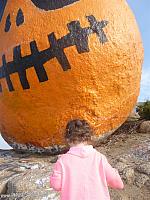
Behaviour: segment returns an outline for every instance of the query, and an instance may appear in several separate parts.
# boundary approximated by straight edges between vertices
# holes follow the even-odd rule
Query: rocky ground
[[[150,200],[150,122],[135,121],[131,122],[126,122],[126,123],[114,133],[101,141],[102,142],[97,143],[97,150],[105,154],[112,165],[119,170],[121,176],[125,184],[125,187],[123,191],[110,190],[112,200]],[[57,161],[57,156],[36,155],[28,154],[27,153],[23,154],[16,153],[12,150],[0,150],[0,200],[59,200],[59,194],[52,190],[49,186],[49,176],[52,170],[53,164]]]

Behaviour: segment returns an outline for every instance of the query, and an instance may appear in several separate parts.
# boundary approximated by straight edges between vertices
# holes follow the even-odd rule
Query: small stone
[[[39,165],[37,164],[32,166],[31,165],[31,169],[38,169],[39,167]]]
[[[50,162],[52,163],[56,163],[58,159],[58,156],[54,156],[51,160]]]
[[[118,162],[127,163],[128,163],[128,160],[124,159],[126,158],[120,157],[122,158],[118,158]]]
[[[20,168],[21,171],[25,171],[26,169],[26,167],[22,166]]]
[[[138,174],[138,175],[135,180],[136,187],[137,185],[139,188],[143,187],[145,183],[149,180],[149,177],[147,175],[143,174]]]
[[[129,167],[126,163],[120,162],[118,162],[115,166],[116,170],[117,168],[119,172],[122,173],[124,169]]]
[[[0,183],[0,194],[5,194],[7,189],[7,180],[1,180]]]
[[[149,175],[150,175],[150,163],[144,164],[146,163],[140,165],[136,168],[138,172],[143,173]]]
[[[145,133],[150,133],[150,121],[145,121],[141,123],[139,131],[142,133],[142,132]]]
[[[149,190],[150,192],[150,177],[149,180],[146,181],[145,185]]]
[[[134,173],[134,169],[130,168],[127,168],[123,170],[123,178],[126,182],[128,184],[132,184],[134,181],[135,176]]]

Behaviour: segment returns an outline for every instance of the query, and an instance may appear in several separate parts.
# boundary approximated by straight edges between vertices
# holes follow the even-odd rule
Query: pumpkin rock
[[[37,0],[17,0],[11,1],[3,0],[0,5],[0,53],[1,57],[0,62],[0,130],[4,139],[12,146],[16,149],[35,148],[61,147],[64,143],[64,130],[66,125],[69,120],[78,118],[87,120],[94,129],[96,138],[120,126],[126,119],[136,103],[139,93],[141,73],[141,67],[143,59],[143,49],[140,34],[134,17],[125,0],[118,1],[114,0],[69,0],[63,1],[45,0],[41,1]]]

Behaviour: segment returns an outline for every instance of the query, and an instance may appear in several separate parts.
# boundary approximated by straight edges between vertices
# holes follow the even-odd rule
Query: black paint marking
[[[0,0],[0,22],[1,22],[4,12],[7,2],[7,0]]]
[[[7,66],[5,55],[3,55],[2,57],[3,67],[2,65],[4,72],[4,73],[6,80],[9,90],[10,91],[14,91],[14,90],[11,79],[10,80],[10,76]]]
[[[24,23],[24,17],[23,13],[21,9],[19,9],[17,14],[16,21],[16,25],[19,26]]]
[[[71,4],[80,0],[31,0],[34,4],[35,6],[46,11],[53,10],[57,9],[62,8]]]
[[[94,30],[92,31],[96,33],[99,38],[100,43],[104,43],[108,41],[108,40],[103,30],[103,29],[108,23],[109,22],[104,20],[100,22],[99,23],[93,15],[90,16],[87,16],[87,18],[91,26],[91,29]]]
[[[39,82],[44,82],[48,80],[48,78],[47,74],[43,65],[44,63],[42,60],[40,53],[38,50],[37,46],[35,41],[34,41],[30,43],[30,46],[33,60],[34,64],[34,66]]]
[[[90,29],[88,28],[83,28],[80,26],[80,22],[78,21],[74,21],[70,23],[67,26],[70,32],[71,40],[73,41],[73,45],[77,45],[76,46],[78,53],[80,53],[89,52],[88,41],[88,37],[90,33]]]
[[[51,45],[51,52],[53,57],[57,58],[58,61],[62,67],[64,71],[66,71],[71,68],[68,60],[64,52],[63,43],[59,42],[59,39],[57,42],[57,40],[54,33],[52,33],[48,36],[49,42]]]
[[[97,21],[94,16],[86,16],[90,24],[90,27],[82,28],[79,21],[73,21],[68,24],[67,25],[69,32],[68,34],[59,39],[57,39],[54,33],[49,34],[48,37],[50,47],[44,50],[40,51],[38,50],[37,45],[35,41],[30,42],[31,54],[23,57],[21,55],[21,47],[19,46],[15,47],[13,51],[13,61],[6,63],[5,54],[2,58],[3,64],[0,68],[0,79],[6,78],[7,83],[9,91],[14,91],[14,89],[10,77],[11,74],[18,73],[21,85],[23,89],[29,89],[30,87],[26,74],[26,70],[29,68],[34,67],[36,73],[38,78],[39,82],[44,82],[48,80],[48,77],[44,67],[44,64],[55,57],[61,66],[63,71],[66,71],[72,68],[71,67],[66,55],[64,49],[73,46],[75,46],[79,54],[85,53],[90,51],[88,43],[88,39],[91,34],[96,34],[102,44],[108,41],[103,29],[109,23],[106,21]],[[1,84],[0,86],[0,92],[2,92]]]
[[[15,66],[18,73],[21,84],[23,89],[29,89],[30,87],[29,83],[27,79],[26,73],[26,69],[24,65],[25,64],[20,61],[22,61],[21,52],[21,48],[22,47],[18,46],[16,47],[15,47],[13,52],[14,66]]]
[[[5,30],[5,32],[8,32],[10,30],[11,24],[10,18],[10,14],[9,14],[6,19]]]
[[[2,93],[2,86],[0,82],[0,93]]]

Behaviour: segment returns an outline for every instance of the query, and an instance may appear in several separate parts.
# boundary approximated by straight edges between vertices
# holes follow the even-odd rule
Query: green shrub
[[[137,106],[137,111],[138,113],[142,119],[150,120],[150,100],[148,100],[142,104]]]

